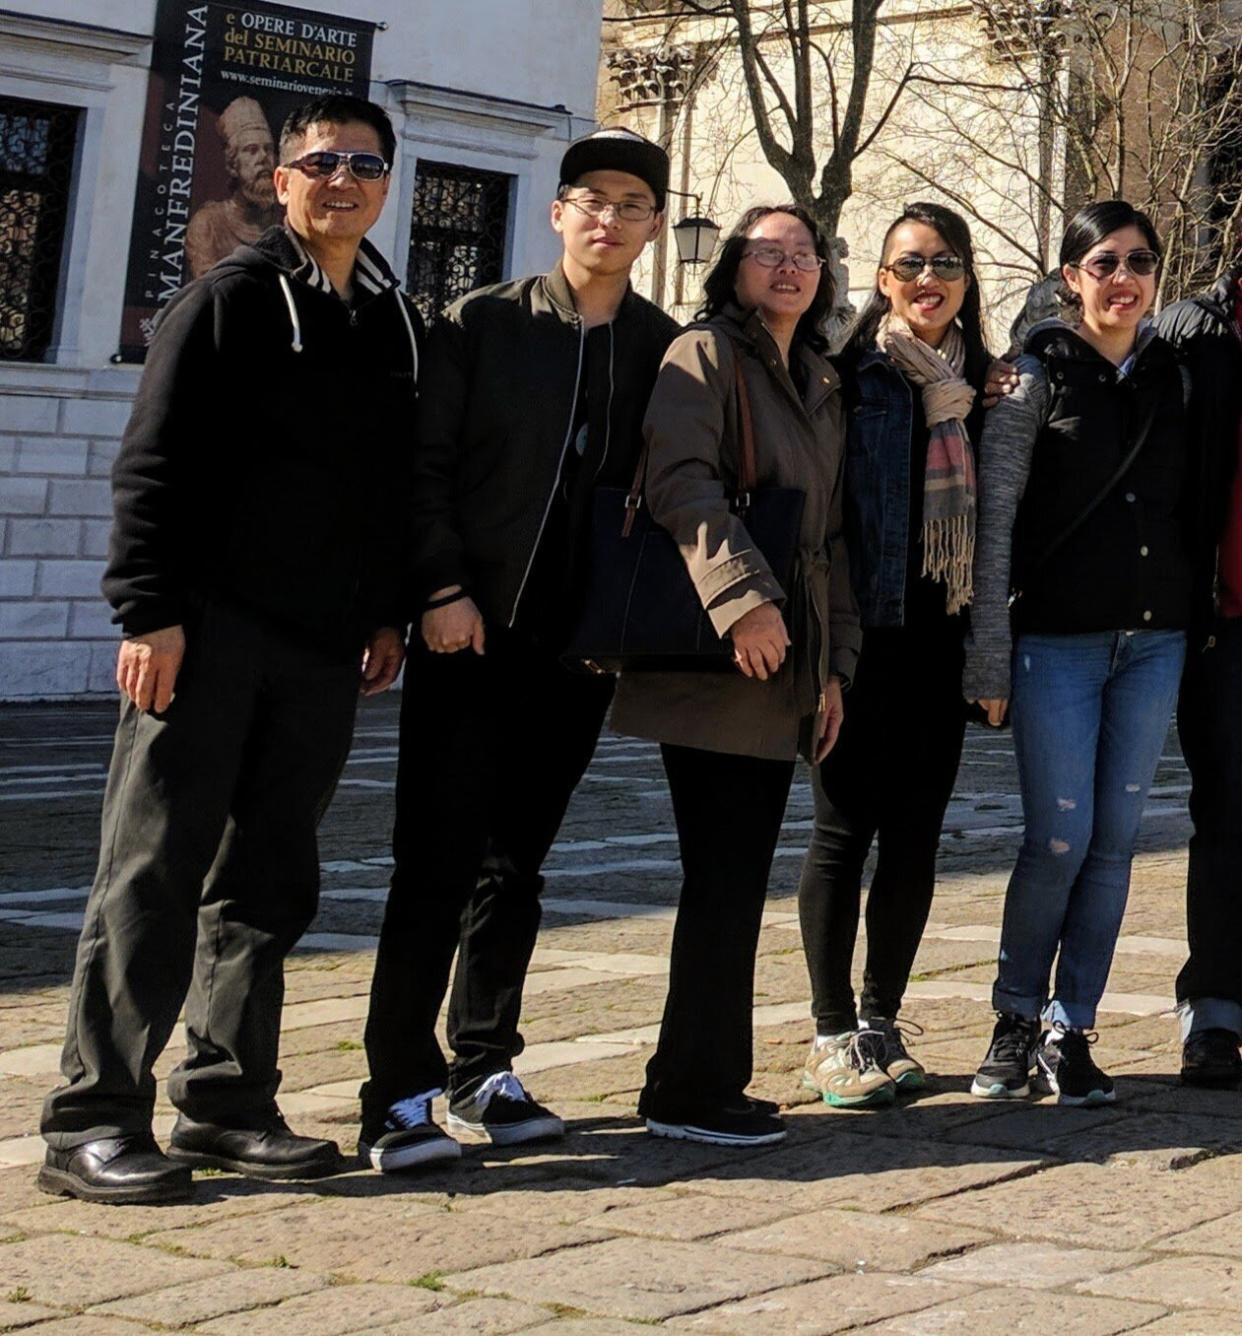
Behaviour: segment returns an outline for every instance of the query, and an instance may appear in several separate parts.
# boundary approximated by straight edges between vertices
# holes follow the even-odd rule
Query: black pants
[[[319,883],[316,831],[348,754],[358,694],[358,662],[325,655],[234,608],[211,605],[188,634],[188,650],[171,706],[161,717],[123,703],[104,801],[100,860],[78,948],[61,1069],[67,1083],[47,1097],[41,1126],[46,1139],[58,1149],[149,1127],[155,1094],[152,1066],[168,1040],[184,1001],[189,1054],[168,1079],[172,1103],[197,1120],[245,1123],[271,1113],[281,1075],[277,1067],[284,959],[316,913]]]
[[[677,1121],[701,1111],[737,1103],[750,1081],[753,1067],[752,1017],[755,961],[769,876],[793,774],[794,764],[667,745],[662,750],[678,834],[684,875],[671,950],[669,987],[657,1050],[648,1065],[640,1112]]]
[[[379,1116],[393,1101],[447,1084],[454,1095],[468,1094],[488,1074],[507,1069],[524,1044],[518,1030],[522,991],[540,920],[541,868],[574,791],[590,761],[612,696],[613,679],[573,674],[518,635],[490,629],[485,654],[412,652],[403,691],[394,840],[395,867],[379,945],[365,1037],[371,1079],[362,1087],[363,1121]],[[450,1076],[434,1030],[460,940],[449,1010],[448,1039],[456,1057]]]
[[[1192,1003],[1196,1028],[1221,1027],[1240,1030],[1238,1011],[1242,1006],[1242,618],[1220,621],[1212,649],[1189,649],[1178,706],[1178,733],[1192,780],[1190,811],[1195,829],[1189,843],[1187,914],[1190,954],[1175,983],[1178,1002]]]
[[[813,774],[815,825],[799,888],[799,908],[818,1033],[831,1034],[854,1028],[859,1023],[850,973],[859,924],[862,871],[873,841],[878,841],[877,863],[867,898],[867,954],[860,1007],[864,1017],[897,1017],[933,897],[936,855],[943,820],[960,761],[965,726],[961,689],[962,648],[960,631],[948,624],[933,631],[867,630],[854,684],[846,699],[846,718],[835,749]]]

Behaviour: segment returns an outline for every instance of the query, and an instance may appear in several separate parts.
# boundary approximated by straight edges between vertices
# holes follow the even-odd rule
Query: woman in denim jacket
[[[984,345],[971,237],[965,220],[947,207],[923,203],[908,205],[886,233],[875,288],[837,361],[847,391],[848,423],[845,493],[846,536],[865,637],[838,745],[814,773],[815,824],[798,894],[802,931],[812,985],[816,1036],[802,1079],[831,1105],[854,1107],[891,1103],[896,1093],[922,1086],[924,1069],[907,1053],[896,1021],[931,903],[939,834],[959,764],[964,732],[961,677],[975,515],[973,450],[982,422],[981,392],[990,359]],[[856,1005],[850,970],[859,922],[862,870],[874,840],[879,856],[867,901],[867,954],[860,1008]]]

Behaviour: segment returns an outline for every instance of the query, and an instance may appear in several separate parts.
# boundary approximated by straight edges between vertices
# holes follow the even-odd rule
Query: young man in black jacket
[[[630,485],[638,456],[641,423],[658,368],[677,325],[629,288],[629,268],[661,225],[669,163],[661,148],[626,130],[603,130],[569,146],[551,219],[565,247],[552,273],[477,291],[449,308],[432,332],[415,467],[415,593],[423,602],[403,692],[393,879],[380,942],[366,1034],[370,1079],[363,1088],[359,1151],[381,1172],[455,1158],[460,1146],[431,1120],[431,1099],[448,1086],[450,1126],[506,1145],[559,1135],[563,1122],[531,1099],[510,1068],[523,1043],[518,1028],[523,984],[539,925],[540,868],[592,753],[612,695],[612,678],[572,674],[559,662],[579,600],[579,561],[595,485]],[[449,1073],[434,1027],[460,942],[447,1028],[456,1058]]]
[[[356,98],[324,97],[297,109],[285,124],[275,182],[287,218],[174,297],[158,325],[113,476],[115,519],[104,589],[124,633],[116,676],[124,697],[104,805],[101,857],[78,948],[62,1067],[66,1083],[47,1097],[41,1128],[49,1147],[38,1185],[48,1192],[111,1203],[176,1200],[191,1191],[190,1166],[216,1166],[271,1180],[331,1173],[340,1159],[335,1143],[292,1135],[275,1104],[284,959],[315,913],[318,891],[316,829],[347,757],[357,698],[390,685],[404,656],[400,506],[418,367],[416,319],[381,256],[364,238],[384,207],[396,139],[384,111]],[[179,1114],[166,1158],[151,1135],[155,1063],[185,1002],[188,1052],[168,1081]]]
[[[1178,705],[1179,735],[1192,780],[1190,809],[1195,831],[1190,839],[1187,891],[1188,960],[1177,978],[1176,993],[1183,1037],[1182,1081],[1196,1085],[1236,1085],[1242,1077],[1242,895],[1238,884],[1242,861],[1242,475],[1237,468],[1242,439],[1242,269],[1240,262],[1208,293],[1175,304],[1160,314],[1156,328],[1178,351],[1191,375],[1191,441],[1197,448],[1199,480],[1191,528],[1199,543],[1196,611]]]

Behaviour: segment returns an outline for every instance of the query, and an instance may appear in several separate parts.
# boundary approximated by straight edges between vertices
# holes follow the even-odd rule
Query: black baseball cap
[[[670,171],[669,156],[659,145],[624,127],[607,127],[572,142],[562,158],[560,169],[560,186],[572,185],[588,172],[598,170],[617,170],[636,176],[652,189],[657,209],[662,211],[665,206]]]

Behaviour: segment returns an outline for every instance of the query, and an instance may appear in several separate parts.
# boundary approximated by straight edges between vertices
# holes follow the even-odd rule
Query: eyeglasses
[[[1161,261],[1161,256],[1153,250],[1140,248],[1129,251],[1124,256],[1110,251],[1101,252],[1080,263],[1071,263],[1071,267],[1085,271],[1101,282],[1114,275],[1123,264],[1128,272],[1135,276],[1149,276],[1155,272]]]
[[[390,164],[377,154],[363,151],[353,152],[324,150],[309,153],[284,165],[290,168],[297,168],[312,178],[332,178],[343,165],[355,179],[361,182],[373,182],[379,180],[389,172]]]
[[[959,256],[948,254],[927,257],[914,254],[901,256],[889,264],[879,266],[883,270],[888,270],[901,282],[912,282],[921,276],[925,270],[930,269],[935,277],[947,282],[957,281],[963,278],[966,270],[964,261]]]
[[[743,251],[743,256],[751,258],[763,268],[772,269],[778,268],[788,261],[799,271],[809,273],[818,270],[825,262],[824,258],[814,253],[804,251],[788,254],[778,247],[762,246]]]
[[[640,200],[630,200],[616,201],[601,196],[591,195],[563,196],[563,200],[572,205],[580,212],[593,218],[600,218],[611,209],[616,218],[625,222],[641,222],[649,220],[657,211],[653,204]]]

